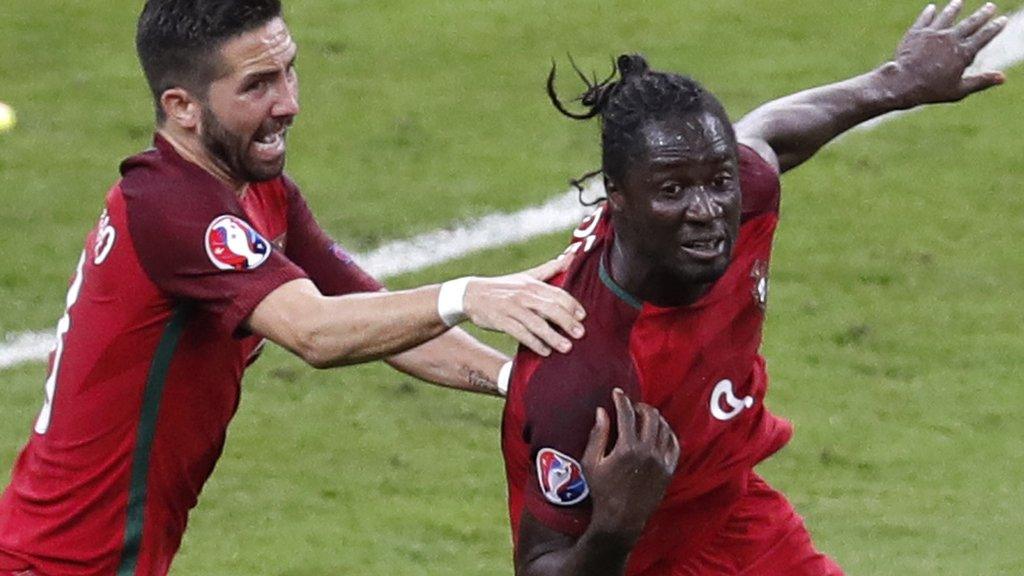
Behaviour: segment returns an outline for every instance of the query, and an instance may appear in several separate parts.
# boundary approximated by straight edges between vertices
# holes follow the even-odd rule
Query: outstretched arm
[[[860,123],[886,113],[926,104],[958,101],[972,94],[1003,83],[1003,73],[992,71],[964,75],[980,50],[1001,32],[1007,21],[1005,16],[995,18],[996,5],[988,3],[957,24],[956,19],[962,8],[962,0],[953,0],[939,13],[934,5],[928,5],[904,36],[897,49],[894,59],[865,74],[840,82],[803,91],[765,104],[748,114],[735,125],[739,141],[752,147],[769,161],[777,157],[778,166],[783,173],[806,161],[832,139]]]
[[[283,284],[264,298],[244,323],[247,328],[293,352],[315,367],[324,368],[368,361],[405,352],[449,330],[450,322],[439,314],[444,299],[437,285],[402,291],[324,296],[309,279],[298,279]],[[540,355],[547,356],[553,349],[566,353],[571,347],[570,339],[562,334],[583,337],[583,308],[573,297],[560,289],[541,282],[562,270],[564,263],[554,260],[525,272],[500,277],[463,279],[461,293],[452,297],[460,302],[461,319],[468,319],[481,328],[505,332]]]

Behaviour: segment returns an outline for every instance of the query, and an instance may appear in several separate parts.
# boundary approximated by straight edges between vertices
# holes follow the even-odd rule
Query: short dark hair
[[[603,173],[614,182],[621,183],[631,163],[642,150],[641,130],[647,122],[708,111],[723,120],[733,142],[736,137],[722,104],[700,84],[687,76],[651,70],[645,58],[638,54],[623,54],[617,58],[611,75],[603,81],[589,80],[572,61],[574,69],[587,85],[587,90],[578,98],[587,110],[581,113],[570,112],[560,101],[554,88],[555,68],[553,64],[548,77],[547,90],[552,103],[564,115],[581,121],[600,115],[602,146],[602,169],[586,174],[582,179]],[[573,180],[574,185],[580,186],[579,180]],[[620,80],[613,80],[617,72]]]
[[[138,21],[136,40],[137,53],[155,102],[158,123],[165,119],[160,102],[162,92],[174,87],[182,87],[204,98],[209,85],[220,73],[218,50],[226,41],[263,25],[281,15],[281,0],[147,0]]]

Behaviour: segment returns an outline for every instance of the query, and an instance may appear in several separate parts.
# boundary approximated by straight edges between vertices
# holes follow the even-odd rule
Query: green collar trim
[[[642,309],[643,305],[642,301],[631,294],[615,282],[608,272],[605,263],[605,258],[602,257],[599,264],[599,277],[603,284],[620,299],[632,307],[638,310]]]

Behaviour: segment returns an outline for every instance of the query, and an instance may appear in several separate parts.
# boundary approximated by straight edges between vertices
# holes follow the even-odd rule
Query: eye
[[[268,85],[268,81],[264,78],[260,78],[251,81],[244,85],[243,91],[247,93],[254,93],[262,91],[266,89]]]
[[[728,189],[733,183],[734,179],[732,174],[725,172],[726,173],[721,173],[715,176],[712,182],[712,184],[715,189],[722,190]]]
[[[674,198],[682,195],[684,191],[683,187],[676,183],[667,183],[661,187],[659,191],[660,195],[667,198]]]

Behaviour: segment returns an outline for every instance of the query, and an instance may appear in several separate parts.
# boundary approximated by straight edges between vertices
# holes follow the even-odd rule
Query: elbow
[[[311,324],[300,327],[296,336],[293,351],[297,355],[307,364],[313,368],[320,370],[330,368],[344,364],[348,354],[335,343],[333,343],[318,323]]]

